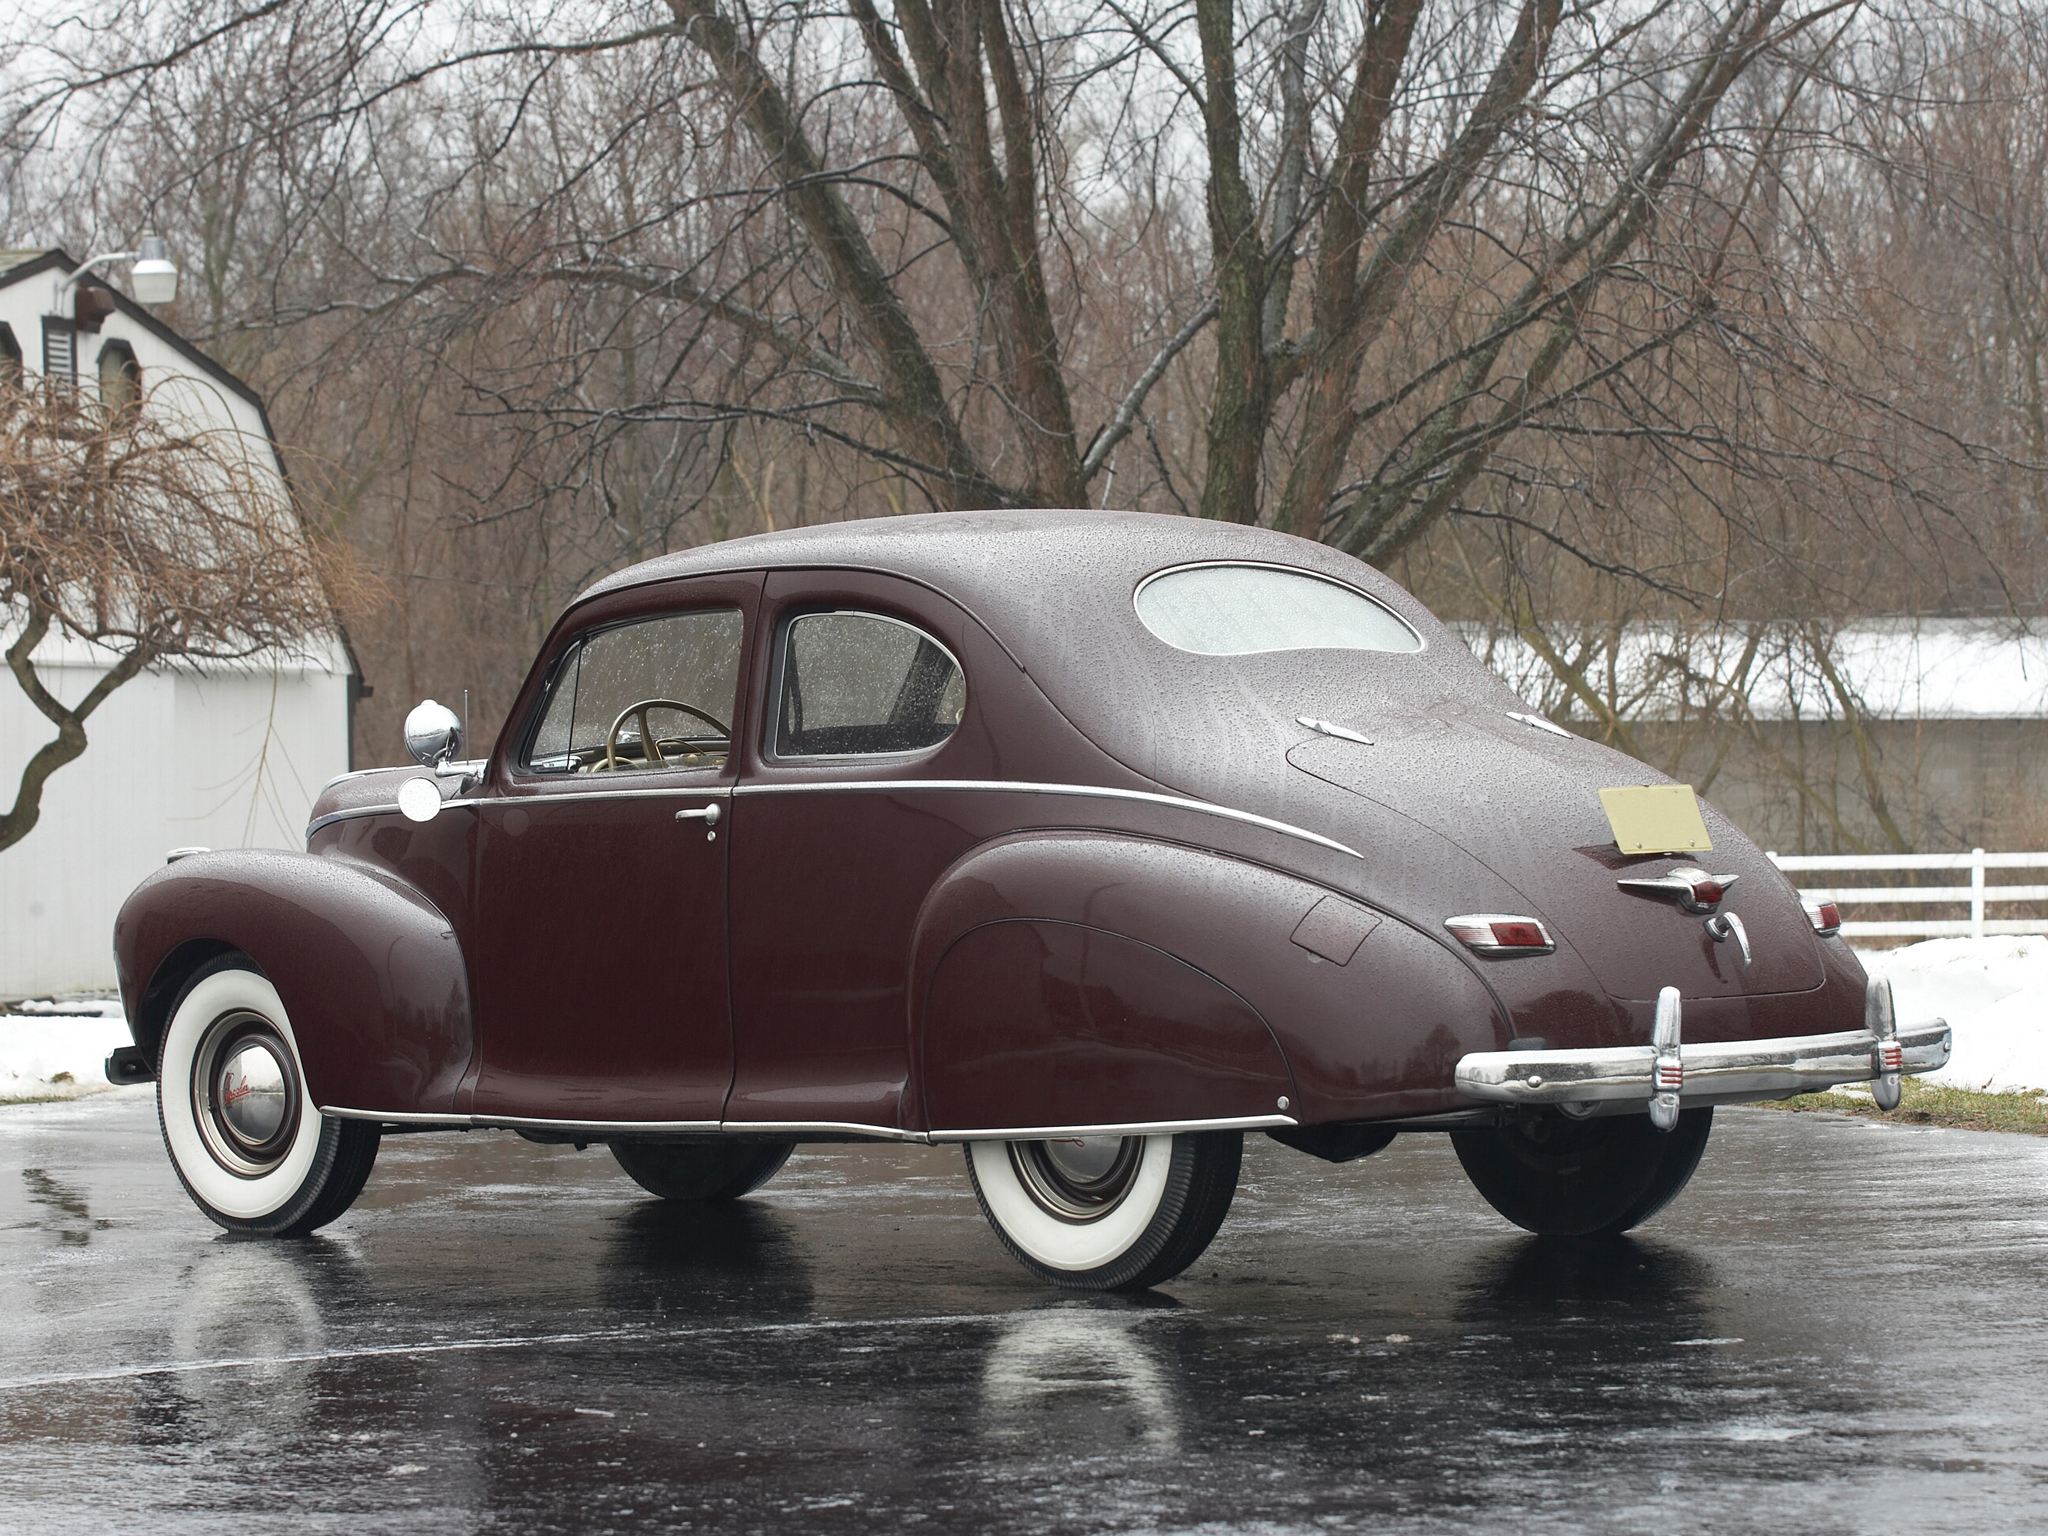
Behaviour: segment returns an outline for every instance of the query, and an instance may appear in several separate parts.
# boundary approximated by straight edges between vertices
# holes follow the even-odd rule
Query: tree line
[[[555,612],[590,579],[661,550],[802,522],[954,506],[1105,505],[1263,523],[1336,545],[1390,571],[1446,616],[1481,621],[1536,648],[1581,727],[1657,758],[1601,691],[1595,634],[1649,621],[1705,633],[1789,618],[1815,668],[1843,621],[1870,614],[1976,614],[2030,623],[2048,594],[2039,527],[2048,492],[2048,17],[2027,0],[1466,0],[958,0],[499,4],[416,0],[111,0],[9,40],[0,113],[8,239],[90,246],[149,225],[172,238],[189,278],[170,320],[267,393],[309,516],[369,574],[350,626],[378,694],[359,717],[366,759],[390,758],[409,702],[466,686],[492,727]],[[1740,671],[1695,691],[1739,726]]]

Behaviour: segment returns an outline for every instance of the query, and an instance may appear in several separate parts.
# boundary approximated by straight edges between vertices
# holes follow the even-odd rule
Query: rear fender
[[[220,953],[241,952],[273,982],[288,1011],[311,1099],[317,1106],[416,1114],[450,1114],[473,1048],[473,1024],[465,962],[453,927],[434,904],[385,873],[350,861],[285,851],[243,850],[193,855],[150,876],[126,900],[114,926],[117,973],[135,1042],[154,1064],[172,1004],[192,973]]]
[[[1511,1031],[1493,994],[1447,944],[1363,903],[1266,867],[1184,846],[1109,833],[1020,833],[975,848],[940,879],[920,913],[911,955],[911,1047],[931,1131],[1284,1116],[1306,1124],[1426,1114],[1462,1106],[1453,1071],[1462,1054],[1503,1048]],[[1364,933],[1341,961],[1295,942],[1308,914],[1329,899],[1323,914]]]

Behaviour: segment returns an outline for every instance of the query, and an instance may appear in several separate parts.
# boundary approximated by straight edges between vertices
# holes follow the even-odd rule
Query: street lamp
[[[166,241],[156,234],[143,234],[135,251],[103,253],[80,264],[59,286],[57,312],[62,314],[62,298],[93,268],[125,261],[133,262],[131,279],[136,302],[152,306],[174,302],[177,293],[179,270],[170,259]]]

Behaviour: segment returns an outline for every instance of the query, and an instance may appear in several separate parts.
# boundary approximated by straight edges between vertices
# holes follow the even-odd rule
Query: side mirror
[[[462,723],[452,710],[428,698],[413,709],[404,721],[404,736],[407,749],[417,762],[431,769],[438,769],[442,764],[460,756],[464,742]]]

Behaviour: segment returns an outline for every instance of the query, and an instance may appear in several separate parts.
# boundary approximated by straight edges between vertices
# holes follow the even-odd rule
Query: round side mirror
[[[459,756],[463,746],[463,733],[460,720],[453,711],[430,698],[415,707],[407,716],[404,725],[404,737],[408,752],[423,766],[436,769],[443,763]]]

